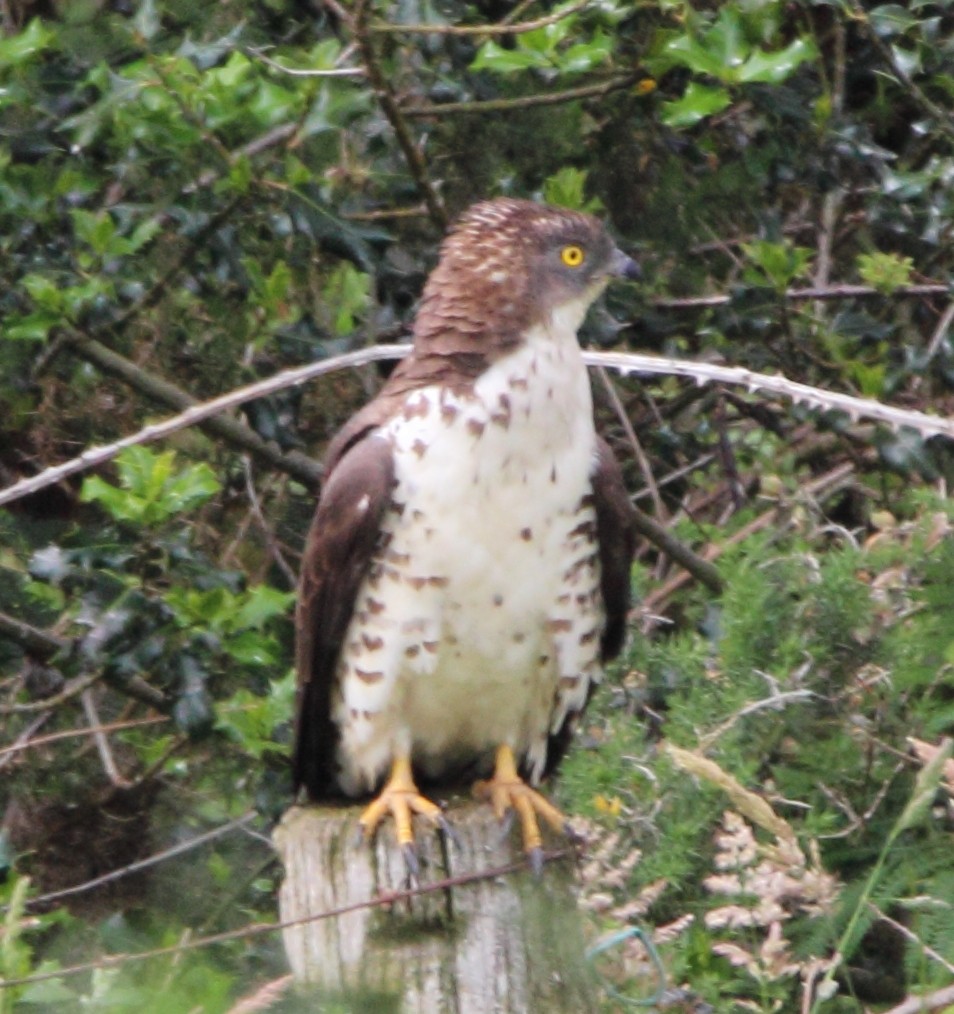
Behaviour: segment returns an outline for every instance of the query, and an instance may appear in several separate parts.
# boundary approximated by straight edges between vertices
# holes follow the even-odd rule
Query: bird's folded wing
[[[601,659],[605,662],[617,656],[621,650],[625,641],[627,615],[630,604],[630,574],[636,540],[633,508],[626,490],[620,468],[612,451],[605,441],[598,437],[595,468],[591,476],[597,527],[597,536],[601,569],[601,590],[606,616],[605,625],[601,639]]]
[[[394,482],[394,462],[389,442],[372,434],[355,441],[335,462],[326,479],[302,559],[296,612],[298,699],[293,773],[295,790],[304,785],[313,799],[334,793],[335,751],[338,733],[331,716],[331,696],[338,657],[352,617],[357,596],[373,556],[385,512],[389,508]]]

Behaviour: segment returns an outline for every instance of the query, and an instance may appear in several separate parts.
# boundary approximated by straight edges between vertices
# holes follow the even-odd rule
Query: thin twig
[[[400,107],[388,81],[379,65],[368,23],[370,0],[357,0],[353,12],[352,28],[359,48],[369,81],[375,93],[380,106],[391,125],[413,178],[427,206],[432,221],[444,232],[448,227],[450,220],[442,200],[430,180],[423,154],[411,135],[404,112]]]
[[[293,68],[284,65],[266,56],[261,49],[253,47],[246,47],[246,53],[268,66],[290,76],[317,78],[363,77],[366,73],[365,68],[355,67],[316,69]]]
[[[80,695],[97,681],[100,677],[99,672],[78,676],[67,682],[59,693],[33,702],[0,706],[0,715],[23,714],[34,714],[50,710],[75,698]]]
[[[758,517],[718,545],[710,545],[700,557],[710,563],[717,559],[732,547],[745,541],[758,531],[777,523],[779,514],[778,508],[774,507]],[[842,488],[851,481],[854,473],[854,464],[845,462],[807,484],[801,490],[807,495],[817,495],[823,491],[829,493]],[[664,583],[658,586],[643,600],[642,611],[651,616],[665,600],[689,580],[691,575],[686,571],[676,574]]]
[[[131,784],[121,773],[116,763],[107,737],[103,730],[91,688],[86,688],[80,696],[89,726],[89,730],[93,736],[105,773],[113,786],[119,788],[129,788]]]
[[[662,523],[666,521],[668,516],[664,503],[660,494],[647,456],[627,414],[618,393],[605,368],[597,366],[596,371],[623,429],[643,476],[650,494],[657,519]]]
[[[929,361],[935,356],[940,345],[945,339],[954,319],[954,302],[950,302],[947,307],[939,319],[926,350],[926,359]]]
[[[526,860],[522,859],[495,868],[449,877],[407,889],[382,892],[371,898],[285,921],[250,924],[241,928],[143,952],[102,955],[98,960],[64,968],[37,973],[25,977],[4,979],[3,987],[15,987],[53,979],[62,978],[159,957],[173,956],[222,943],[279,931],[292,927],[342,916],[352,912],[381,907],[389,908],[423,895],[445,892],[453,888],[524,872],[527,868]],[[543,853],[543,862],[547,863],[566,858],[571,854],[568,849]],[[33,899],[31,905],[42,899]]]
[[[4,637],[18,644],[32,656],[41,661],[47,661],[66,646],[67,642],[28,623],[0,612],[0,637]]]
[[[296,573],[285,559],[261,507],[255,487],[250,457],[246,456],[243,459],[243,471],[247,495],[252,513],[258,523],[270,555],[284,576],[289,588],[295,588],[298,581]]]
[[[49,715],[42,715],[31,727],[29,736],[25,741],[22,733],[13,744],[0,748],[0,758],[7,757],[26,750],[40,747],[71,738],[84,737],[101,732],[108,733],[145,726],[169,722],[171,717],[162,715],[120,721],[78,729],[65,730],[41,736],[33,736],[34,726],[42,721],[46,721]],[[0,767],[5,761],[0,759]]]
[[[765,709],[780,710],[790,703],[797,702],[806,702],[816,696],[813,691],[806,689],[800,689],[791,691],[777,692],[768,697],[750,702],[736,711],[725,721],[699,739],[698,747],[701,752],[707,751],[715,741],[736,725],[739,720],[751,714]]]
[[[821,840],[835,840],[848,837],[857,831],[870,825],[871,820],[885,798],[896,777],[910,764],[910,758],[904,756],[895,766],[889,776],[884,779],[876,794],[863,814],[858,815],[849,802],[836,794],[823,782],[818,782],[818,787],[823,794],[848,817],[849,824],[838,832],[820,833],[816,836]]]
[[[489,25],[457,25],[420,23],[416,24],[406,24],[376,22],[369,26],[370,31],[376,34],[427,34],[461,36],[502,36],[526,33],[558,22],[585,9],[592,0],[582,0],[557,12],[534,20],[516,23],[501,22]]]
[[[814,281],[816,288],[828,288],[830,281],[835,231],[843,195],[842,187],[835,186],[823,196],[819,227],[817,233],[817,254]],[[836,18],[834,28],[834,66],[830,91],[831,109],[835,119],[839,118],[843,110],[846,70],[846,33],[843,21]],[[822,313],[822,301],[816,301],[815,314],[820,317]]]
[[[825,300],[863,298],[917,297],[951,294],[951,286],[937,283],[925,283],[900,286],[887,295],[882,291],[868,285],[843,284],[824,287],[809,287],[790,289],[781,294],[784,299],[791,301]],[[734,297],[729,294],[712,294],[714,295],[676,298],[672,297],[657,297],[650,302],[655,309],[699,309],[712,308],[729,304]]]
[[[41,630],[0,612],[0,636],[21,645],[31,654],[42,661],[47,662],[60,652],[69,650],[73,642]],[[35,702],[0,706],[0,715],[37,713],[55,707],[79,694],[99,678],[99,673],[78,676],[68,682],[58,694]],[[121,690],[127,695],[155,707],[162,707],[167,702],[162,692],[151,686],[140,675],[133,675],[123,683]]]
[[[248,811],[240,817],[216,828],[198,835],[186,841],[88,881],[29,899],[27,907],[33,907],[92,890],[181,855],[242,827],[256,817],[255,811]]]
[[[13,761],[14,756],[19,753],[50,737],[40,737],[34,738],[34,734],[51,718],[51,712],[46,712],[34,719],[17,737],[11,746],[0,748],[0,772]],[[83,730],[84,734],[90,730]]]
[[[406,117],[413,118],[462,114],[483,114],[505,112],[522,109],[567,103],[580,99],[599,97],[635,84],[641,76],[632,74],[614,78],[602,83],[508,99],[455,102],[401,107],[401,113]]]
[[[868,907],[878,919],[886,923],[920,949],[930,958],[941,965],[954,976],[954,965],[926,943],[908,928],[882,911],[875,903],[868,901]]]

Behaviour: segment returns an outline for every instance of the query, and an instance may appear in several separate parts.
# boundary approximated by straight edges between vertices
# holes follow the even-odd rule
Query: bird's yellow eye
[[[568,245],[562,248],[560,256],[563,264],[571,268],[579,267],[583,262],[585,258],[585,254],[582,248],[577,245]]]

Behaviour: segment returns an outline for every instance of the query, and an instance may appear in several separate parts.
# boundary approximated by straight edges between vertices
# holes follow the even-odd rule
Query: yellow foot
[[[505,745],[499,747],[496,754],[494,774],[490,780],[475,782],[474,792],[478,799],[489,800],[498,819],[504,820],[509,813],[515,812],[520,820],[525,853],[535,873],[541,871],[543,860],[542,841],[537,815],[541,816],[555,830],[572,838],[573,832],[565,815],[541,794],[528,786],[517,772],[515,759],[511,749]]]
[[[412,825],[413,814],[419,814],[430,820],[446,834],[451,835],[451,830],[438,805],[420,794],[414,782],[409,758],[399,757],[394,761],[389,779],[379,795],[367,806],[359,820],[363,837],[370,840],[385,816],[390,813],[394,820],[397,840],[403,852],[410,873],[415,876],[419,872]]]

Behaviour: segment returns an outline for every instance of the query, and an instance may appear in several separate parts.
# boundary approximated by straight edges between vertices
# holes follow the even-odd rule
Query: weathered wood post
[[[595,982],[585,960],[581,923],[576,905],[571,857],[547,863],[541,878],[522,868],[503,876],[492,872],[522,862],[519,848],[505,835],[487,805],[456,799],[448,811],[460,840],[459,848],[419,825],[417,831],[421,865],[420,886],[461,878],[461,882],[386,905],[367,903],[408,887],[405,861],[387,825],[372,847],[357,839],[358,807],[292,807],[274,832],[274,843],[286,869],[279,904],[282,922],[349,908],[337,916],[299,923],[282,931],[290,965],[300,987],[316,998],[321,1010],[420,1012],[424,1014],[521,1014],[543,1012],[583,1014],[597,1009]]]

